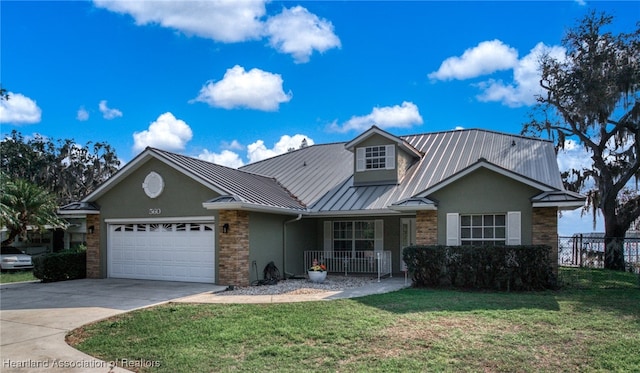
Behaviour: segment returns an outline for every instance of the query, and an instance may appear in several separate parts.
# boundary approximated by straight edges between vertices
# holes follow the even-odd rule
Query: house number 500
[[[161,209],[159,208],[150,208],[149,211],[149,215],[157,215],[161,214]]]

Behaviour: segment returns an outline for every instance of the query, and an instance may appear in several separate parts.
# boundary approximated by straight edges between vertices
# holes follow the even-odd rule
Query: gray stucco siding
[[[448,185],[444,188],[427,197],[438,201],[438,244],[446,245],[446,217],[448,213],[471,214],[481,214],[504,213],[511,211],[521,211],[521,238],[522,244],[532,244],[532,207],[530,199],[542,191],[492,171],[482,168]]]
[[[202,202],[219,196],[218,194],[194,180],[159,161],[152,159],[140,167],[136,171],[119,182],[105,194],[96,201],[100,205],[101,216],[106,219],[111,218],[153,218],[191,216],[211,216],[212,212],[202,207]],[[161,175],[164,181],[164,188],[162,194],[153,199],[147,196],[142,187],[145,178],[152,170]],[[161,209],[159,214],[149,215],[149,209]]]
[[[304,264],[304,251],[318,250],[317,244],[318,236],[316,219],[304,218],[303,219],[287,224],[286,261],[285,267],[287,272],[300,275],[304,274],[306,271]],[[291,220],[290,216],[287,220]]]
[[[279,270],[281,275],[284,275],[283,270],[283,224],[286,218],[285,216],[253,212],[249,214],[249,248],[250,282],[263,278],[263,271],[265,267],[272,260]],[[253,265],[254,260],[257,268],[257,277],[256,271]]]

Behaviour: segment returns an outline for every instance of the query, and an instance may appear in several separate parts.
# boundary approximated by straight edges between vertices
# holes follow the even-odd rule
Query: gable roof
[[[401,181],[396,185],[355,186],[351,177],[338,185],[310,208],[314,213],[324,214],[359,211],[381,211],[390,208],[398,210],[395,206],[400,202],[415,197],[425,197],[440,185],[445,185],[478,166],[499,170],[502,174],[535,187],[543,191],[564,191],[552,143],[548,141],[477,129],[470,129],[405,136],[401,138],[424,155],[420,160],[409,168]],[[574,206],[582,202],[574,200]]]
[[[419,158],[422,154],[415,148],[410,144],[401,138],[391,134],[381,129],[374,125],[371,128],[344,145],[346,149],[352,152],[356,146],[373,135],[377,135],[381,136],[394,143],[402,149],[407,153]]]
[[[207,187],[217,194],[225,196],[235,196],[245,203],[268,208],[300,210],[304,210],[305,206],[299,201],[273,177],[267,177],[219,165],[202,160],[149,147],[121,169],[110,179],[82,200],[82,202],[91,202],[96,200],[118,183],[122,179],[131,174],[150,159],[155,158]]]
[[[414,210],[437,208],[437,201],[428,199],[430,194],[480,168],[486,168],[540,190],[541,194],[532,198],[533,206],[556,206],[564,208],[577,208],[584,202],[584,196],[564,190],[553,146],[549,141],[478,129],[460,130],[395,137],[375,127],[350,142],[313,145],[235,169],[149,147],[81,202],[93,202],[115,185],[118,181],[132,173],[150,158],[157,159],[207,187],[218,195],[203,203],[208,209],[257,209],[263,211],[291,213],[306,213],[318,215],[363,214],[383,214]],[[397,184],[355,186],[354,181],[354,156],[350,149],[374,134],[381,135],[422,156],[408,168]]]
[[[469,129],[408,136],[404,138],[425,154],[421,163],[424,163],[422,171],[428,175],[429,179],[422,185],[424,190],[454,175],[482,159],[489,163],[515,174],[559,190],[564,189],[557,164],[555,152],[551,142],[544,140],[478,129]]]

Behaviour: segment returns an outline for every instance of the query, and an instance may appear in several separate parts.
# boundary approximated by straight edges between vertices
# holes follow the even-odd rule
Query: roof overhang
[[[203,207],[208,210],[240,210],[257,212],[272,213],[290,215],[308,214],[307,210],[292,209],[274,206],[256,204],[247,202],[238,196],[224,195],[202,203]]]
[[[557,207],[561,210],[574,210],[585,206],[586,197],[574,192],[564,190],[562,191],[558,191],[544,192],[536,196],[531,199],[533,207]]]
[[[81,217],[86,217],[86,215],[92,215],[99,214],[100,210],[98,206],[92,203],[86,202],[74,202],[59,208],[56,213],[66,218]]]
[[[499,166],[489,162],[485,158],[480,158],[477,162],[465,168],[416,195],[416,197],[426,197],[437,191],[442,189],[451,184],[480,169],[486,169],[527,185],[544,192],[550,192],[557,191],[557,189],[532,179]]]
[[[422,211],[430,211],[437,210],[437,202],[427,198],[415,198],[411,197],[397,202],[392,204],[389,209],[397,211],[405,212]]]
[[[312,212],[307,214],[308,216],[313,217],[346,217],[353,216],[357,217],[364,216],[371,216],[392,215],[396,215],[400,214],[400,211],[390,210],[392,209],[371,209],[369,210],[364,210],[342,211],[326,211]]]

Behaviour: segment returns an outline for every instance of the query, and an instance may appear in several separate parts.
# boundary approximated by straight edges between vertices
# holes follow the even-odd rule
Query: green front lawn
[[[18,271],[4,271],[0,272],[0,283],[4,284],[5,283],[10,283],[28,281],[34,281],[38,279],[33,276],[33,271],[31,270],[26,271],[20,270]]]
[[[75,348],[105,360],[160,366],[139,370],[164,372],[261,371],[309,372],[468,371],[506,372],[571,371],[632,371],[640,366],[640,292],[637,275],[594,270],[563,270],[562,278],[570,284],[559,291],[518,293],[472,292],[450,290],[412,289],[356,299],[302,303],[257,305],[202,305],[170,304],[124,314],[71,332],[67,339]]]

